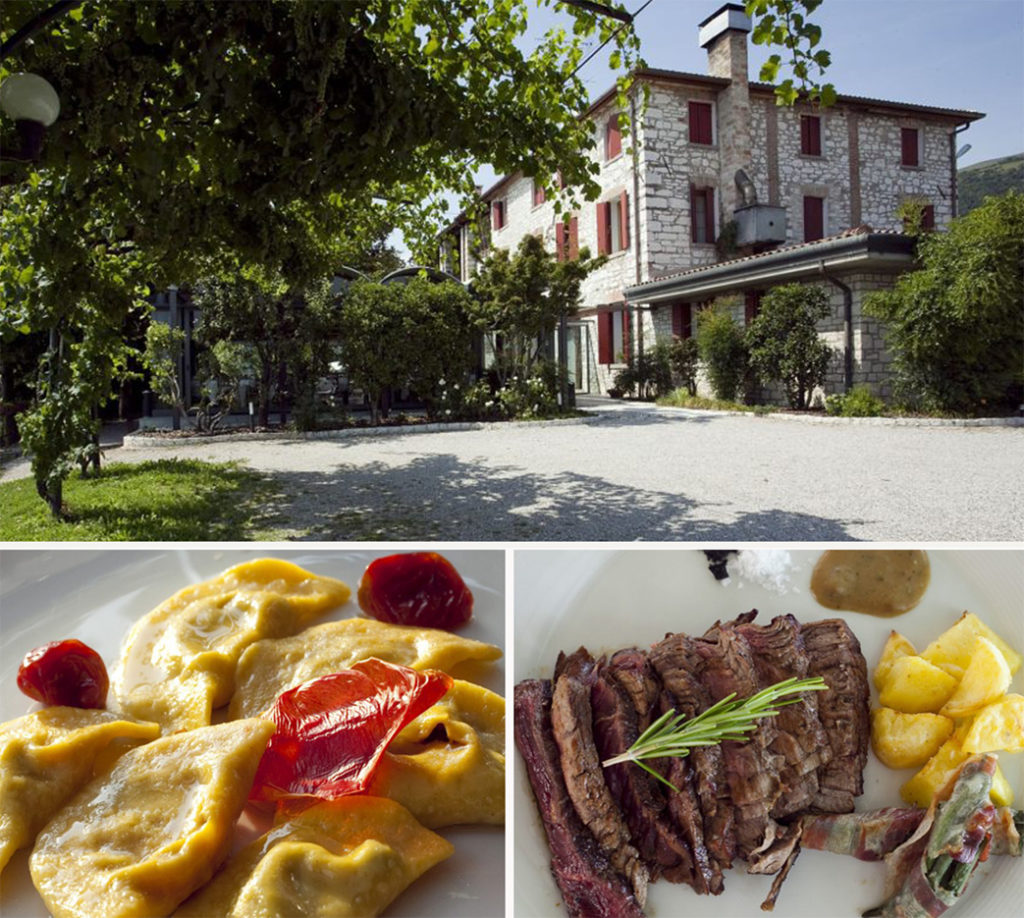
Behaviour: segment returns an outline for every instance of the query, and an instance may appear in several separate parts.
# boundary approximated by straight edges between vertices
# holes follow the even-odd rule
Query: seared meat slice
[[[710,856],[708,885],[711,892],[718,893],[722,888],[722,870],[731,866],[736,853],[734,816],[721,746],[695,747],[686,759],[673,759],[666,775],[678,789],[691,788],[696,798],[694,805],[683,795],[669,800],[680,825],[686,825],[687,810],[700,815],[702,840]],[[648,657],[663,685],[662,710],[672,709],[691,718],[711,705],[707,692],[696,676],[699,658],[694,646],[695,640],[684,634],[672,634],[653,646]],[[691,831],[696,835],[696,825]]]
[[[693,859],[689,847],[672,820],[660,783],[645,770],[632,763],[621,763],[604,769],[607,784],[625,818],[635,844],[651,871],[651,877],[664,876],[672,882],[691,882],[693,877]],[[637,739],[642,729],[641,720],[650,706],[643,674],[632,668],[618,672],[613,658],[612,664],[600,664],[592,692],[594,737],[599,756],[602,761],[626,751]],[[630,685],[636,695],[635,702],[625,685]],[[618,654],[620,665],[625,661],[622,655]]]
[[[514,691],[514,730],[516,744],[526,765],[527,773],[540,812],[552,858],[552,873],[562,893],[569,918],[642,918],[643,912],[625,878],[615,871],[589,831],[580,820],[569,797],[562,773],[559,752],[553,736],[550,720],[552,689],[550,681],[528,680],[518,684]]]
[[[784,759],[770,750],[778,732],[772,718],[761,720],[745,742],[724,741],[720,744],[725,762],[729,793],[735,809],[735,824],[738,855],[746,859],[763,845],[770,832],[774,833],[770,813],[782,789],[779,772]],[[734,622],[718,623],[693,644],[699,659],[698,674],[713,703],[731,694],[740,699],[756,694],[759,688],[757,675],[749,644],[736,629],[753,618],[755,612],[742,615]]]
[[[554,737],[559,750],[563,774],[569,795],[582,822],[591,832],[615,869],[627,878],[641,907],[645,901],[649,872],[632,841],[628,827],[608,788],[593,737],[591,692],[596,676],[595,662],[584,647],[569,656],[560,654],[556,665],[551,714]]]
[[[854,807],[854,798],[863,792],[863,769],[866,763],[869,735],[869,693],[866,664],[858,640],[841,619],[829,619],[803,625],[801,631],[809,661],[807,676],[821,676],[829,688],[817,693],[818,715],[832,750],[833,758],[818,769],[819,789],[812,806],[819,811],[840,813],[851,812]]]
[[[818,768],[832,758],[832,751],[818,716],[816,693],[807,691],[800,701],[780,707],[775,722],[776,734],[770,748],[784,760],[780,770],[781,792],[770,813],[775,818],[782,818],[805,810],[810,806],[818,791]],[[776,616],[769,625],[739,624],[736,629],[750,645],[760,690],[792,677],[802,679],[807,676],[808,660],[798,622],[792,615]]]
[[[720,870],[713,863],[704,842],[702,817],[694,784],[695,777],[688,758],[668,758],[647,762],[672,783],[676,791],[657,781],[651,785],[666,797],[669,812],[685,843],[692,859],[688,881],[699,894],[720,893],[723,887]],[[642,731],[665,712],[663,686],[646,652],[634,648],[620,651],[612,656],[609,667],[631,699],[639,715],[638,728]],[[666,872],[667,878],[674,881]]]

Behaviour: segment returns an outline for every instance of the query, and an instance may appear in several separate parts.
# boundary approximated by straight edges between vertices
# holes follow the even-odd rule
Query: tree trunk
[[[53,518],[60,521],[63,518],[62,507],[62,482],[58,481],[51,489],[37,480],[36,485],[36,489],[38,494],[46,503]]]
[[[263,362],[261,369],[261,375],[259,391],[259,399],[257,425],[264,428],[269,427],[269,419],[271,368],[267,362]]]

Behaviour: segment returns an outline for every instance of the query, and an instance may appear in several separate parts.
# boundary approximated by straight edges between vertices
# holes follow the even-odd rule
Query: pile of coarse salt
[[[784,594],[790,591],[799,592],[798,588],[792,585],[792,570],[794,563],[790,552],[785,550],[741,550],[735,555],[730,557],[727,563],[727,569],[730,579],[735,578],[740,581],[738,585],[742,587],[744,581],[760,585],[774,592]]]

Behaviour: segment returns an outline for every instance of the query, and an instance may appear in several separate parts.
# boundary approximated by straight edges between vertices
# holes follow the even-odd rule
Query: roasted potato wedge
[[[921,656],[933,664],[950,663],[964,670],[968,667],[977,636],[985,637],[999,648],[1006,660],[1012,675],[1021,667],[1022,656],[1017,652],[973,613],[964,612],[960,619],[926,647]]]
[[[1024,696],[1012,693],[999,700],[986,706],[977,712],[968,724],[963,741],[965,751],[969,754],[994,751],[1024,752]]]
[[[886,676],[879,694],[880,705],[905,713],[937,713],[955,691],[957,683],[953,677],[920,656],[906,655],[895,659]]]
[[[936,714],[926,713],[908,714],[885,707],[872,711],[871,732],[872,748],[881,762],[891,768],[909,768],[922,766],[934,755],[953,732],[954,724],[950,718]]]
[[[1011,677],[1009,666],[1003,654],[995,644],[986,638],[980,636],[975,639],[975,645],[968,665],[957,687],[940,712],[948,717],[957,718],[966,716],[998,700],[1009,688]]]
[[[876,689],[880,691],[884,685],[886,677],[894,661],[901,656],[916,655],[917,651],[909,640],[897,631],[891,631],[873,675],[873,681]]]

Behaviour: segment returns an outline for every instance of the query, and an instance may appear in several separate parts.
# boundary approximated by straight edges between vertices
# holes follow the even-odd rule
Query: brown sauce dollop
[[[930,568],[927,552],[919,550],[831,550],[823,553],[815,567],[811,579],[811,590],[819,604],[829,609],[850,611],[885,617],[900,615],[916,606],[929,584]]]

